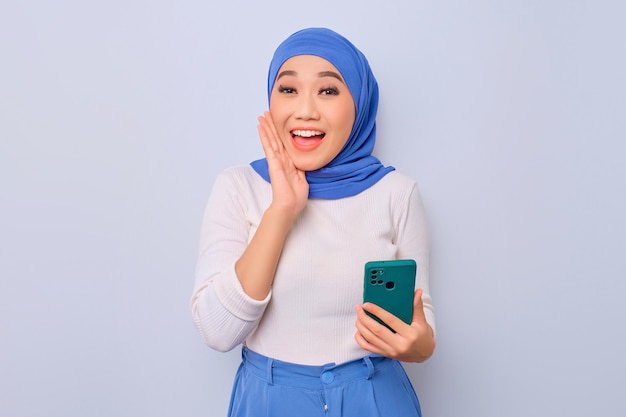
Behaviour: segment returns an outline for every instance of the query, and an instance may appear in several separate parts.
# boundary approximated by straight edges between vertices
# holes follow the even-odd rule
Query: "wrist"
[[[274,223],[281,224],[287,226],[289,229],[295,221],[301,209],[297,209],[292,207],[287,206],[283,206],[279,204],[273,202],[266,210],[264,214],[264,218],[266,218]]]

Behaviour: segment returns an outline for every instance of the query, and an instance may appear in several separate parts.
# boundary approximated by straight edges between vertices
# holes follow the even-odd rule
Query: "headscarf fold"
[[[378,104],[378,85],[366,58],[350,41],[333,31],[325,28],[310,28],[296,32],[279,45],[270,64],[268,79],[268,99],[272,92],[278,71],[285,61],[293,56],[312,55],[320,57],[328,61],[338,69],[345,81],[354,100],[356,111],[354,124],[348,140],[337,156],[323,168],[305,173],[309,186],[309,198],[338,199],[355,195],[370,187],[395,168],[390,166],[386,167],[375,157],[371,155],[374,148],[376,135],[376,116]],[[270,183],[267,160],[263,158],[252,162],[251,165],[257,173]]]

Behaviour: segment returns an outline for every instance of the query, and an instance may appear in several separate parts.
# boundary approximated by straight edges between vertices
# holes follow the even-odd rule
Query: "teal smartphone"
[[[371,302],[386,310],[399,318],[408,324],[411,324],[413,313],[413,304],[417,266],[415,261],[410,259],[396,260],[372,261],[365,263],[364,280],[364,302]],[[389,326],[377,317],[368,313],[372,317],[387,327],[394,332],[396,331]]]

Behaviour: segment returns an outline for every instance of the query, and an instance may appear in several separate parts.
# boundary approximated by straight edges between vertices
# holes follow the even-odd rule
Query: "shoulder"
[[[410,193],[417,188],[417,183],[414,179],[399,171],[395,170],[390,172],[382,178],[372,187],[376,192],[387,191],[395,194],[399,193],[400,194]]]
[[[234,165],[223,170],[219,175],[221,177],[234,177],[232,178],[241,177],[251,177],[255,175],[260,178],[262,177],[255,172],[251,165]]]
[[[390,172],[375,184],[363,193],[363,198],[370,199],[375,199],[378,203],[387,205],[394,210],[404,210],[410,206],[418,206],[422,204],[422,200],[417,181],[413,178],[399,171],[395,170]]]
[[[249,165],[238,165],[224,169],[217,177],[216,184],[223,183],[228,183],[246,188],[250,186],[256,187],[260,184],[266,184],[267,182]]]
[[[271,186],[249,165],[238,165],[227,168],[218,174],[213,186],[213,193],[230,195],[247,196],[264,194],[271,191]]]

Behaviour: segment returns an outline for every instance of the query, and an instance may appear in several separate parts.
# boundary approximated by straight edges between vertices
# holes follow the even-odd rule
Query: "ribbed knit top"
[[[429,290],[429,252],[427,228],[422,201],[415,181],[396,171],[389,173],[370,188],[354,196],[335,200],[309,199],[293,226],[286,240],[270,294],[263,300],[251,299],[243,290],[236,275],[234,266],[254,234],[272,198],[271,185],[260,177],[250,166],[238,166],[226,170],[217,178],[206,207],[201,232],[195,283],[191,304],[194,323],[208,345],[219,351],[228,351],[244,342],[252,350],[275,359],[309,365],[340,363],[368,355],[354,340],[356,315],[355,306],[362,302],[364,265],[367,261],[408,258],[415,259],[418,265],[416,287],[422,288],[426,320],[435,330],[434,313]]]

